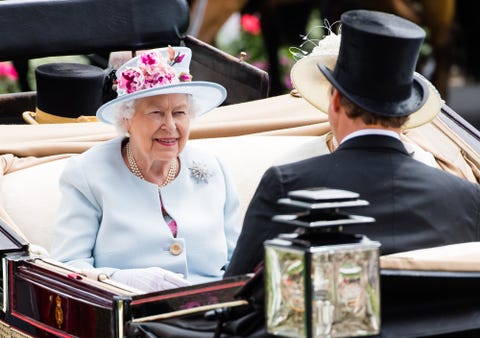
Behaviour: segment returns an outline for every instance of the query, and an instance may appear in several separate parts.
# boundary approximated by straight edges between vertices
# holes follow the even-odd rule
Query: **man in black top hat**
[[[334,67],[330,55],[311,55],[297,62],[290,73],[296,88],[306,100],[321,110],[327,111],[333,134],[340,147],[333,153],[281,166],[271,167],[264,175],[246,213],[242,232],[225,276],[250,273],[263,258],[263,242],[283,232],[291,232],[292,229],[271,221],[271,216],[287,212],[276,202],[290,191],[312,187],[324,187],[350,190],[359,193],[361,198],[370,201],[370,207],[350,211],[376,218],[376,223],[368,225],[356,225],[343,230],[367,235],[371,239],[380,241],[382,254],[477,240],[479,239],[480,195],[479,186],[413,159],[402,144],[399,137],[401,129],[420,125],[429,121],[437,114],[441,106],[441,101],[430,84],[414,71],[420,47],[425,35],[422,28],[406,20],[390,14],[361,10],[345,12],[341,18],[342,30],[339,54]]]

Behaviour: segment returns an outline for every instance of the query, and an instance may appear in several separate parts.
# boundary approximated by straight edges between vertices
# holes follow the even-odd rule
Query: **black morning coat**
[[[264,257],[263,242],[276,236],[280,233],[292,232],[293,228],[270,221],[273,215],[285,213],[285,208],[277,204],[278,199],[286,196],[289,191],[313,187],[322,187],[343,189],[359,193],[361,198],[371,202],[368,207],[348,209],[348,213],[375,217],[376,223],[349,227],[343,231],[364,235],[381,243],[381,254],[385,254],[449,244],[479,240],[480,187],[476,184],[424,164],[412,158],[400,141],[392,137],[379,135],[366,135],[350,139],[341,144],[335,152],[289,164],[269,168],[262,178],[247,211],[240,237],[225,276],[231,276],[251,272]]]

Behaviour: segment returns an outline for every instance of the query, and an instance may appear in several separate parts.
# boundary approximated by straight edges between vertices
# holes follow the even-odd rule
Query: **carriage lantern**
[[[346,214],[339,209],[369,205],[367,201],[358,199],[358,194],[343,190],[317,188],[291,191],[286,198],[280,199],[278,203],[299,208],[300,212],[273,216],[274,221],[288,224],[297,229],[294,233],[281,235],[265,242],[266,326],[268,333],[284,337],[352,337],[378,334],[380,330],[379,248],[380,244],[362,235],[343,233],[343,228],[350,225],[375,222],[373,218]]]

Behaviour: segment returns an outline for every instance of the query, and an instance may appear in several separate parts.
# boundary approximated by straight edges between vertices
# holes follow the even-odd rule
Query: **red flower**
[[[244,14],[241,17],[241,21],[240,21],[242,29],[247,32],[253,35],[259,35],[261,32],[260,20],[256,15]]]

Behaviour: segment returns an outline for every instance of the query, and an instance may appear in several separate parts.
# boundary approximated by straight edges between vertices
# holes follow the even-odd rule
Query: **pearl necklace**
[[[128,142],[126,146],[126,150],[128,163],[131,170],[136,176],[144,180],[145,180],[143,175],[138,167],[134,157],[130,146],[130,142]],[[177,172],[177,160],[175,159],[171,164],[166,178],[163,183],[159,185],[160,188],[164,187],[170,183],[175,179]]]

